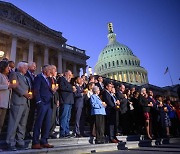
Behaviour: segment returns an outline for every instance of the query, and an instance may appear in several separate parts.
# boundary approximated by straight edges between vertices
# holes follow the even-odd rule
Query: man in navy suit
[[[116,137],[116,127],[115,129],[116,123],[116,108],[115,104],[116,105],[111,94],[112,88],[113,87],[112,83],[108,82],[109,83],[106,83],[105,89],[102,94],[103,103],[104,101],[107,105],[106,109],[107,119],[107,128],[106,132],[108,133],[110,142],[112,143],[116,143],[120,142]]]
[[[51,71],[51,66],[49,65],[44,65],[42,69],[42,73],[36,76],[34,80],[34,95],[37,107],[37,117],[35,123],[33,134],[32,149],[51,148],[55,147],[54,146],[49,144],[47,140],[49,136],[50,127],[51,125],[52,107],[51,107],[53,92],[51,88],[51,84],[49,79],[47,78],[50,77]],[[41,140],[39,140],[40,132],[41,130]]]
[[[34,120],[35,111],[36,103],[34,99],[34,98],[30,100],[30,105],[31,103],[30,108],[29,115],[28,117],[26,129],[26,138],[32,139],[32,137],[30,133],[33,129],[34,122],[35,118]],[[33,88],[34,82],[35,74],[34,74],[36,70],[36,63],[34,62],[29,62],[28,65],[28,69],[25,75],[27,77],[28,77],[29,80],[31,85],[31,90],[34,96],[34,94]]]
[[[82,78],[78,77],[77,76],[76,82],[76,86],[75,84],[76,90],[74,93],[74,99],[75,115],[75,131],[76,137],[82,137],[83,134],[84,136],[83,123],[83,117],[84,119],[83,115],[84,117],[83,112],[84,101],[83,97],[84,99],[83,94],[83,89],[82,84],[83,86],[83,82]]]
[[[71,116],[72,103],[73,104],[74,104],[74,100],[73,91],[72,85],[70,83],[72,76],[72,72],[70,70],[66,70],[64,74],[64,76],[60,77],[57,82],[59,84],[59,88],[58,93],[59,91],[60,110],[60,121],[59,119],[60,125],[60,138],[67,137],[71,136],[70,135],[69,130],[69,123]]]

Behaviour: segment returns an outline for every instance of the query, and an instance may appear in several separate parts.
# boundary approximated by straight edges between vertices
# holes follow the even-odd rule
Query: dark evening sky
[[[94,67],[98,59],[99,54],[108,42],[107,35],[108,34],[107,27],[107,23],[112,21],[114,28],[114,32],[117,36],[117,41],[128,46],[140,60],[142,65],[148,72],[148,76],[150,84],[161,86],[171,85],[169,74],[164,74],[166,68],[168,65],[174,84],[180,84],[180,70],[180,0],[4,0],[10,2],[47,26],[55,30],[62,32],[64,37],[68,39],[67,44],[86,50],[86,54],[90,56],[90,58],[87,62],[88,66]]]

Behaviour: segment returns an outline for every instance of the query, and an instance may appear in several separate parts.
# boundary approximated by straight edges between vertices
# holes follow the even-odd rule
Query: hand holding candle
[[[28,99],[32,99],[32,92],[30,90],[28,93],[29,96]]]
[[[12,80],[12,84],[16,84],[17,83],[16,80]]]

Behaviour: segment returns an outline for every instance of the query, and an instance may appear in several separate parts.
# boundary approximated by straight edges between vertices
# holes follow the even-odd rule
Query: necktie
[[[50,79],[46,78],[46,83],[47,81],[48,86],[50,86],[49,80]]]

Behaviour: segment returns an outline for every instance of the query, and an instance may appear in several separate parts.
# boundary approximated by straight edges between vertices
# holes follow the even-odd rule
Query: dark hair
[[[8,68],[8,62],[4,60],[3,60],[1,61],[0,62],[0,73],[3,73],[5,70],[7,66]]]

